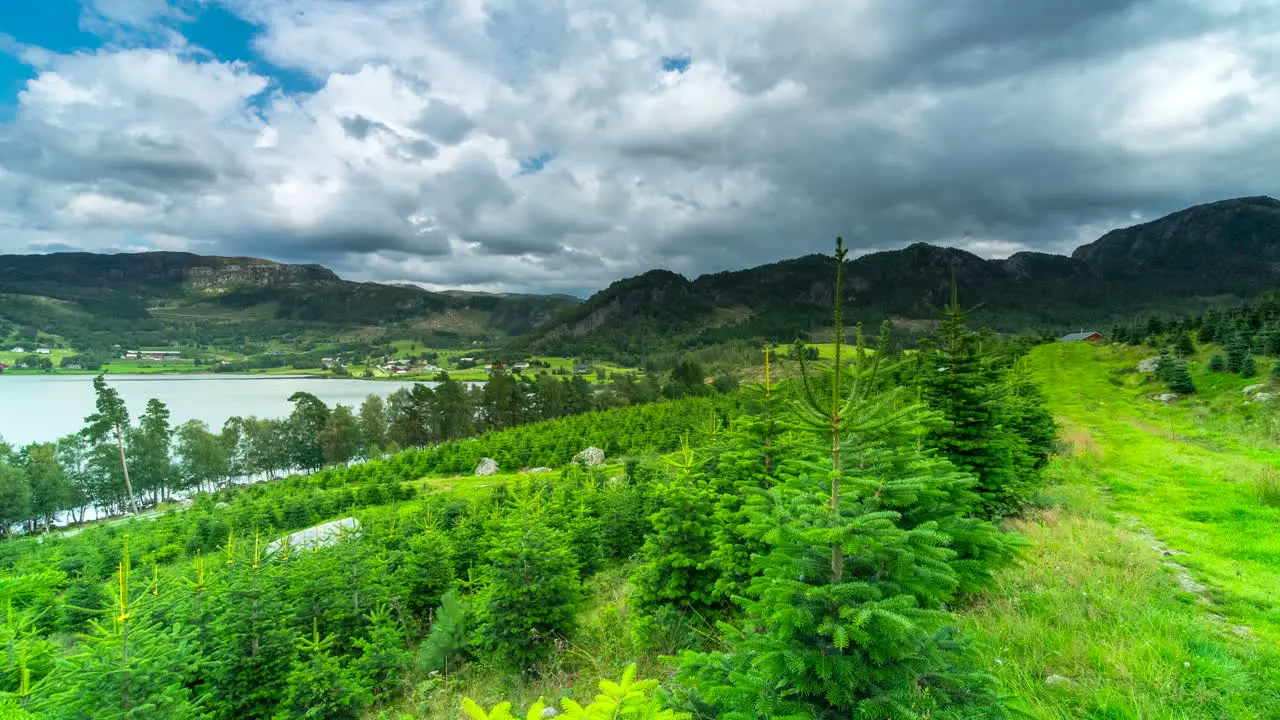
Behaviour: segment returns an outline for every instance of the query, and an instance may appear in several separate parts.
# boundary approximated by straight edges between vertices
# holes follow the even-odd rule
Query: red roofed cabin
[[[1103,336],[1098,332],[1082,332],[1071,333],[1059,338],[1059,342],[1093,342],[1102,340]]]

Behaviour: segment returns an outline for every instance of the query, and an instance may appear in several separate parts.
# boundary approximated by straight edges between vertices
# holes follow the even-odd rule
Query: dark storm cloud
[[[460,108],[446,101],[435,99],[429,103],[414,127],[443,145],[457,145],[476,127],[476,123]]]
[[[0,125],[0,221],[20,218],[2,249],[78,243],[86,223],[105,223],[89,242],[124,246],[149,233],[188,237],[194,248],[328,262],[358,277],[533,291],[589,290],[658,265],[693,275],[829,250],[838,233],[859,253],[931,241],[1003,254],[1024,247],[1064,252],[1112,227],[1223,197],[1275,193],[1280,146],[1280,6],[1219,0],[913,0],[728,3],[705,0],[534,4],[502,3],[479,14],[467,3],[228,0],[228,7],[261,28],[254,47],[269,61],[316,77],[315,93],[262,92],[267,82],[233,66],[120,55],[50,56],[12,121]]]

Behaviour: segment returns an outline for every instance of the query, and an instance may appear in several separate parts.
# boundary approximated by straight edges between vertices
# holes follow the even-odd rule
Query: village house
[[[51,349],[47,348],[37,348],[35,352],[38,354],[47,355],[51,355]]]
[[[1071,333],[1063,336],[1057,341],[1062,342],[1092,342],[1102,340],[1103,336],[1099,332],[1091,331],[1080,331],[1082,332]]]

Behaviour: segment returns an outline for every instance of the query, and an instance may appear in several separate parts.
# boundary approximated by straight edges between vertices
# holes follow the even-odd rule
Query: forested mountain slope
[[[953,272],[966,304],[978,305],[974,320],[999,330],[1057,331],[1083,324],[1105,325],[1115,318],[1153,311],[1175,311],[1221,295],[1248,297],[1280,286],[1280,202],[1266,196],[1228,200],[1193,207],[1148,223],[1113,231],[1075,251],[1071,257],[1023,251],[1003,260],[986,260],[963,250],[916,244],[901,250],[869,254],[850,261],[846,297],[851,314],[872,324],[888,316],[909,321],[936,318],[932,308],[944,304]],[[739,271],[710,274],[690,280],[671,272],[657,270],[618,282],[533,332],[528,341],[534,346],[566,352],[589,350],[644,354],[660,346],[706,344],[726,339],[762,336],[785,343],[804,331],[828,325],[832,290],[829,257],[814,255]]]
[[[70,338],[81,346],[99,344],[124,332],[151,333],[166,324],[236,323],[247,331],[266,336],[308,328],[344,329],[370,325],[414,325],[455,330],[470,337],[490,338],[525,332],[577,300],[567,296],[519,296],[476,293],[432,293],[413,286],[345,281],[323,266],[284,264],[261,259],[205,256],[172,252],[122,254],[58,253],[43,255],[0,255],[0,317],[11,323]]]

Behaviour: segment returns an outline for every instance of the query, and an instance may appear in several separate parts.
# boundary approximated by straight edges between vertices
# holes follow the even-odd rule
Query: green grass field
[[[1244,407],[1241,387],[1254,381],[1195,372],[1201,396],[1169,407],[1148,398],[1164,386],[1126,370],[1153,353],[1118,347],[1062,344],[1037,348],[1031,364],[1063,429],[1064,452],[1051,464],[1045,510],[1015,524],[1029,542],[1021,565],[1002,572],[998,587],[966,611],[965,618],[992,658],[991,671],[1033,718],[1280,718],[1280,508],[1264,503],[1259,495],[1275,475],[1280,451],[1242,432],[1242,419],[1258,409]]]

